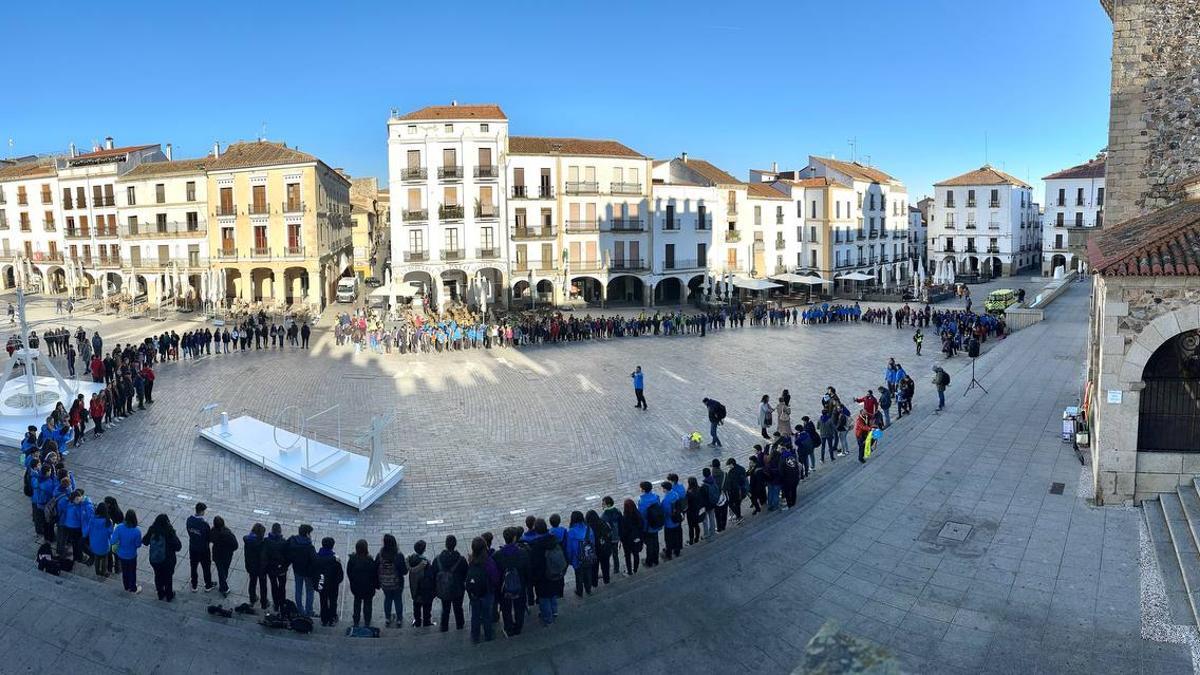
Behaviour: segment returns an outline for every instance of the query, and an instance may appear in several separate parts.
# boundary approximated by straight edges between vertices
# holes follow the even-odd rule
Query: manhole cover
[[[962,523],[952,521],[948,521],[939,532],[938,538],[962,542],[966,540],[972,530],[972,526]]]
[[[1064,494],[1065,484],[1060,482],[1053,482],[1050,488],[1050,494],[1059,495]]]

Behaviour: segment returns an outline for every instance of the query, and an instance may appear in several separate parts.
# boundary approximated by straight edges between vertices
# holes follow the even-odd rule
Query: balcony
[[[511,199],[527,199],[531,198],[529,192],[528,187],[524,185],[513,185],[511,192]]]
[[[93,208],[108,207],[114,206],[114,197],[110,195],[98,198],[94,197],[93,200]],[[80,202],[80,208],[84,208],[83,202]]]
[[[499,171],[497,165],[482,165],[474,167],[474,178],[478,179],[493,180],[499,178]]]
[[[609,231],[616,232],[641,232],[645,230],[644,222],[639,218],[615,218],[610,221]]]
[[[539,228],[518,227],[513,228],[512,235],[513,240],[525,240],[550,239],[556,237],[556,232],[554,226],[543,226]]]
[[[237,215],[237,210],[235,205],[218,205],[217,210],[217,216],[226,217]]]
[[[421,251],[407,251],[403,252],[403,258],[404,262],[423,262],[428,261],[429,257],[428,251],[423,250]]]
[[[784,250],[786,247],[786,241],[782,239],[775,239],[775,250]]]
[[[29,256],[30,259],[35,262],[63,262],[64,256],[62,251],[53,251],[49,252],[37,251],[33,251]]]
[[[465,250],[460,248],[456,248],[454,249],[441,249],[440,256],[441,260],[446,261],[461,261],[465,256]]]
[[[67,227],[64,231],[64,237],[68,239],[88,239],[91,235],[91,230],[87,228]]]
[[[972,230],[973,230],[977,229],[976,224],[974,221],[968,221],[966,224],[965,229]]]
[[[565,183],[565,190],[567,195],[599,194],[599,184],[595,181],[569,181]]]
[[[286,201],[281,204],[281,212],[285,214],[297,214],[306,212],[307,210],[305,202],[299,201]]]
[[[611,261],[609,267],[610,272],[648,272],[649,268],[642,259],[622,259]]]
[[[459,180],[463,178],[463,168],[460,164],[456,166],[447,166],[439,167],[437,174],[439,180]]]
[[[695,225],[695,231],[706,231],[711,230],[711,220],[699,216]]]
[[[193,223],[183,222],[149,223],[133,224],[127,223],[121,226],[121,236],[125,238],[169,238],[194,236],[198,237],[206,235],[207,229],[207,222],[198,220]]]
[[[955,202],[952,200],[947,200],[945,203],[944,208],[955,208]]]
[[[500,257],[500,249],[492,247],[494,248],[476,248],[476,259],[495,259]]]
[[[305,246],[293,245],[283,247],[281,257],[288,258],[303,258],[305,255]]]
[[[591,219],[593,220],[567,220],[565,224],[565,230],[567,234],[588,233],[599,232],[599,220]]]
[[[999,245],[990,245],[986,248],[986,252],[996,254],[1000,252]]]
[[[730,203],[727,207],[726,213],[731,216],[735,216],[737,213],[737,208],[736,203]]]
[[[989,208],[998,208],[1000,207],[1000,203],[997,199],[997,201],[989,201]]]
[[[941,251],[942,252],[952,253],[956,252],[955,246],[951,243],[947,243]]]
[[[447,221],[462,220],[464,216],[464,206],[439,206],[438,213],[439,220]]]
[[[48,232],[52,232],[56,231],[56,222],[52,219],[44,222],[44,230]]]
[[[428,209],[420,209],[418,210],[402,210],[402,218],[405,223],[428,221]]]
[[[966,253],[979,253],[979,251],[974,244],[968,244],[965,250]]]
[[[988,229],[991,230],[996,230],[1000,229],[1000,223],[995,221],[992,221],[988,223]]]
[[[7,231],[11,228],[6,220],[3,221],[0,221],[0,231]]]
[[[570,261],[569,265],[572,272],[602,272],[605,268],[603,261],[598,259],[592,260]]]
[[[255,259],[268,258],[270,257],[270,251],[269,247],[263,246],[256,246],[251,248],[250,253],[250,257]]]
[[[526,260],[515,263],[514,268],[515,272],[524,273],[526,274],[532,271],[537,272],[551,272],[556,269],[553,261],[547,261],[543,260],[530,262]]]
[[[407,167],[401,169],[401,181],[409,181],[426,180],[428,173],[426,167]]]
[[[697,270],[696,269],[705,269],[705,261],[695,259],[681,260],[677,259],[675,260],[664,260],[662,266],[662,272]]]
[[[108,257],[102,256],[95,260],[95,268],[120,268],[122,265],[121,257],[117,256],[112,256]]]
[[[783,225],[784,223],[784,217],[781,215],[776,215],[776,221],[775,219],[776,225]]]
[[[731,229],[726,231],[725,236],[725,240],[728,242],[741,242],[741,232],[735,229]]]
[[[266,203],[261,204],[251,204],[246,211],[251,215],[261,216],[270,214],[269,207]]]
[[[223,260],[236,260],[238,257],[237,247],[226,246],[217,250],[217,258]]]
[[[610,189],[612,194],[617,195],[636,195],[642,193],[642,186],[640,183],[628,182],[613,182]]]
[[[493,205],[479,205],[474,210],[474,217],[477,219],[495,219],[499,217],[498,209]]]
[[[976,200],[970,199],[969,198],[966,202],[966,207],[969,208],[973,208],[977,206],[977,204]]]

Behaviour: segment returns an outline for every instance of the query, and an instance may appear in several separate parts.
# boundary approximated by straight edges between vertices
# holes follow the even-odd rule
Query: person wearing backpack
[[[92,501],[87,498],[83,489],[79,488],[68,495],[61,518],[65,538],[71,547],[72,562],[87,565],[92,564],[92,560],[85,554],[85,550],[83,533],[85,525],[89,524],[94,516],[94,507]]]
[[[267,566],[265,541],[266,529],[261,523],[255,523],[250,532],[243,537],[244,566],[248,577],[248,585],[249,605],[254,606],[261,600],[261,609],[266,610],[269,605],[267,586]]]
[[[315,591],[314,582],[316,575],[314,568],[314,564],[317,552],[312,543],[311,534],[313,530],[312,526],[308,524],[301,524],[298,529],[298,533],[287,540],[286,552],[288,561],[294,575],[294,601],[299,611],[306,617],[312,617],[312,604]],[[339,570],[342,565],[338,562]]]
[[[530,584],[530,556],[528,551],[517,542],[522,529],[516,527],[505,528],[502,534],[504,544],[495,554],[494,559],[500,570],[501,577],[499,599],[502,621],[502,628],[506,636],[514,637],[522,632],[526,609],[526,590]]]
[[[575,582],[575,595],[582,598],[584,594],[590,595],[595,582],[592,576],[592,567],[597,559],[596,542],[593,534],[585,522],[583,512],[573,511],[570,516],[569,527],[567,531],[565,552],[568,562],[573,570]]]
[[[711,468],[706,467],[702,469],[702,479],[700,487],[704,495],[704,538],[710,541],[724,524],[724,518],[719,516],[719,510],[725,506],[722,492]],[[719,471],[719,461],[713,460],[717,465]]]
[[[202,502],[195,504],[195,514],[187,519],[186,525],[189,541],[189,561],[191,580],[191,590],[194,594],[198,589],[198,567],[203,571],[204,585],[204,591],[208,592],[217,587],[212,583],[211,572],[211,529],[204,517],[207,506]]]
[[[642,481],[639,486],[642,491],[637,507],[643,519],[643,542],[646,551],[645,566],[651,569],[659,564],[660,545],[659,533],[663,528],[668,518],[668,514],[659,497],[653,493],[653,485],[648,481]]]
[[[112,572],[111,559],[111,539],[114,526],[108,515],[107,503],[101,502],[96,507],[92,518],[85,528],[85,537],[92,556],[95,572],[98,578],[108,577]]]
[[[434,584],[432,578],[432,566],[425,556],[426,544],[425,540],[418,540],[414,545],[414,553],[409,556],[407,560],[410,592],[413,606],[413,627],[425,627],[432,626],[431,611],[434,594]]]
[[[702,401],[706,407],[710,430],[711,441],[708,447],[723,447],[717,433],[717,427],[722,425],[727,412],[724,405],[714,399],[704,398]]]
[[[329,536],[321,540],[321,549],[315,553],[311,562],[309,588],[319,590],[319,605],[320,619],[323,626],[335,626],[339,619],[337,612],[339,591],[344,575],[342,564],[334,552],[335,540]]]
[[[670,560],[681,554],[683,543],[683,531],[682,526],[686,517],[687,501],[686,492],[682,495],[674,488],[674,484],[669,480],[660,482],[660,489],[662,490],[661,505],[667,516],[664,526],[663,539],[663,555],[666,560]]]
[[[403,594],[405,577],[408,571],[404,556],[400,553],[395,537],[390,534],[384,534],[381,548],[375,559],[379,581],[379,587],[384,596],[383,603],[385,618],[385,627],[395,626],[399,629],[403,624]],[[393,609],[396,622],[393,625]]]
[[[600,516],[595,510],[588,510],[585,516],[585,522],[594,536],[596,547],[596,561],[592,564],[591,577],[594,587],[598,588],[601,580],[607,585],[610,580],[610,564],[613,558],[613,551],[617,546],[617,540],[614,536],[614,531]]]
[[[804,474],[804,466],[797,454],[790,444],[783,444],[783,450],[779,455],[779,483],[784,501],[784,511],[795,507],[797,497],[798,484]],[[778,508],[778,496],[775,504]]]
[[[280,523],[273,523],[270,532],[263,543],[264,570],[270,587],[272,607],[275,613],[281,613],[284,601],[287,597],[287,580],[288,568],[287,543],[282,534],[282,528]],[[263,599],[264,609],[267,600],[264,592]]]
[[[141,541],[149,549],[149,561],[154,572],[154,583],[158,600],[172,602],[175,596],[173,589],[173,576],[177,562],[177,554],[182,548],[182,544],[166,514],[160,513],[146,532]]]
[[[351,554],[346,564],[345,572],[353,598],[352,626],[356,628],[360,625],[360,620],[364,626],[371,627],[372,605],[375,592],[380,587],[380,582],[377,563],[369,554],[368,545],[365,540],[361,539],[355,543],[355,552]]]
[[[229,592],[228,579],[229,571],[234,554],[239,547],[238,541],[235,535],[225,524],[224,519],[219,516],[214,518],[210,534],[212,554],[218,577],[218,590],[223,597],[227,597]]]
[[[725,473],[721,467],[721,461],[717,458],[713,458],[710,465],[710,474],[716,487],[717,493],[714,512],[715,524],[715,532],[719,533],[724,531],[727,524],[729,508],[728,502],[728,498],[725,491]]]
[[[567,566],[566,557],[559,539],[549,531],[546,521],[540,518],[535,521],[534,530],[535,536],[530,545],[530,555],[532,579],[539,607],[539,616],[544,626],[550,625],[557,616],[558,598],[562,597],[564,588],[564,577]]]
[[[686,492],[688,499],[685,513],[688,533],[687,545],[693,545],[700,541],[701,523],[704,518],[703,511],[706,503],[698,482],[695,477],[688,477]]]
[[[441,632],[447,632],[449,628],[449,620],[452,609],[454,614],[456,629],[461,631],[464,627],[463,598],[465,590],[464,586],[467,564],[463,556],[456,551],[457,540],[454,535],[447,535],[445,542],[445,548],[433,562],[433,574],[435,581],[435,593],[441,604],[441,612],[439,626]]]
[[[939,403],[938,407],[935,411],[939,412],[943,410],[945,406],[945,391],[950,383],[950,376],[939,366],[933,366],[934,373],[932,379],[932,384],[934,384],[937,392]]]
[[[726,467],[723,484],[723,491],[726,497],[728,507],[734,518],[734,523],[739,525],[744,522],[741,510],[741,502],[749,491],[749,485],[746,470],[738,464],[735,458],[731,457],[726,460]]]
[[[471,619],[470,637],[473,644],[479,644],[481,630],[483,635],[483,641],[492,641],[494,637],[495,605],[495,592],[487,568],[489,557],[486,541],[481,537],[475,537],[471,543],[471,551],[464,579],[464,587],[470,601]]]

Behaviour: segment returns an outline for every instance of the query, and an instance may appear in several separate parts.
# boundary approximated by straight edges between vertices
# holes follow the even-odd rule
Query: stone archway
[[[1190,452],[1196,448],[1196,439],[1200,437],[1200,331],[1192,330],[1180,333],[1164,341],[1151,355],[1143,369],[1141,379],[1144,385],[1139,397],[1138,432],[1137,448],[1139,452]]]
[[[628,274],[611,277],[606,286],[606,299],[609,304],[623,304],[637,306],[643,306],[645,295],[644,291],[645,285],[641,278]]]
[[[679,304],[683,302],[684,296],[684,286],[680,279],[673,277],[667,277],[660,280],[655,286],[655,304]]]

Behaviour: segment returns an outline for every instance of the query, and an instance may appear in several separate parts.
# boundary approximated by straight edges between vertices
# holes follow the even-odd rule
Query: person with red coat
[[[94,383],[104,382],[104,364],[99,354],[93,356],[90,366],[90,370],[92,377]]]
[[[854,401],[862,404],[868,416],[868,419],[873,420],[877,410],[878,410],[878,400],[874,395],[872,391],[868,390],[865,396],[860,398],[855,398]]]
[[[864,406],[858,413],[855,418],[853,430],[857,441],[858,449],[858,454],[860,463],[865,463],[865,444],[866,438],[873,428],[873,415],[869,413]]]
[[[73,433],[73,446],[78,447],[82,441],[85,430],[85,418],[88,413],[83,398],[83,394],[79,394],[73,403],[68,415],[68,421]]]
[[[148,404],[153,404],[152,392],[155,379],[155,374],[148,362],[142,369],[140,374],[143,380],[145,402]]]
[[[97,435],[104,433],[102,422],[105,412],[105,407],[103,402],[97,394],[93,394],[90,401],[89,408],[89,412],[94,424],[94,433]]]

